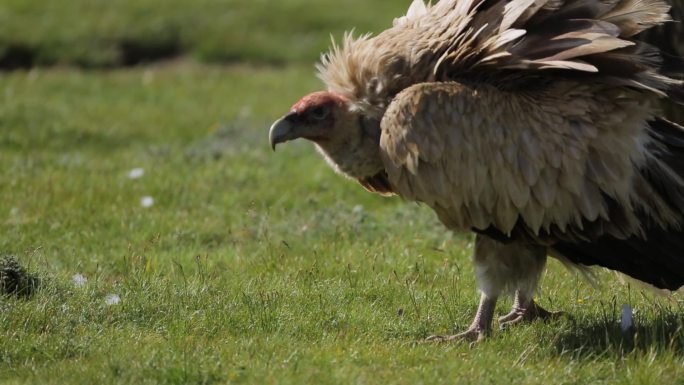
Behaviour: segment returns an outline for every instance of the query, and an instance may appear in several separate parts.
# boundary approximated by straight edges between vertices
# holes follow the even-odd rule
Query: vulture
[[[347,34],[323,56],[316,69],[327,90],[306,95],[269,128],[270,146],[298,138],[310,140],[334,170],[359,183],[370,192],[422,203],[432,208],[442,223],[454,232],[475,232],[473,260],[481,299],[472,323],[462,334],[429,337],[435,341],[484,339],[491,331],[496,301],[501,294],[514,297],[511,312],[498,319],[500,327],[554,315],[533,301],[548,255],[583,270],[595,265],[614,270],[661,289],[676,290],[684,284],[684,128],[664,117],[660,101],[681,102],[684,98],[684,83],[666,66],[658,48],[640,39],[641,32],[671,21],[668,4],[661,0],[442,0],[429,4],[414,0],[405,16],[395,19],[392,27],[374,36]]]

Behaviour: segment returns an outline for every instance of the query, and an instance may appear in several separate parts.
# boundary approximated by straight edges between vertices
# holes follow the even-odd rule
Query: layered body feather
[[[410,87],[395,97],[382,122],[383,133],[380,144],[389,180],[401,196],[429,204],[450,228],[483,230],[493,226],[508,235],[521,220],[533,234],[560,232],[581,232],[587,222],[604,221],[603,231],[624,238],[633,235],[643,235],[643,225],[636,213],[645,213],[660,227],[678,226],[682,214],[653,192],[653,187],[639,177],[636,166],[648,162],[650,137],[643,124],[651,117],[648,103],[639,104],[629,95],[632,91],[560,82],[541,93],[501,92],[491,86],[468,87],[457,83],[423,83]],[[653,163],[651,167],[669,172],[668,165]],[[488,106],[485,114],[481,106]]]

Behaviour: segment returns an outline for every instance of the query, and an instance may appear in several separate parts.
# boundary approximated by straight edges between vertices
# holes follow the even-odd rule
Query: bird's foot
[[[455,341],[479,342],[485,339],[489,333],[488,331],[480,328],[471,326],[468,330],[454,335],[435,335],[429,337],[425,340],[429,342],[441,343]]]
[[[506,315],[499,318],[498,320],[501,329],[505,329],[514,325],[539,319],[545,320],[554,319],[565,315],[565,312],[551,312],[538,305],[533,301],[531,301],[530,305],[524,308],[519,306],[513,306],[511,312]]]
[[[438,335],[429,337],[425,341],[438,343],[461,340],[473,343],[484,340],[487,337],[491,330],[491,324],[496,302],[496,297],[490,298],[483,293],[480,300],[480,304],[474,319],[469,328],[465,331],[459,334],[442,336]]]

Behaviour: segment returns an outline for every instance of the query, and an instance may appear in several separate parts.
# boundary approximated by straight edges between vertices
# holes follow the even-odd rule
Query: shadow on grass
[[[610,313],[604,311],[601,317],[591,320],[576,321],[570,328],[559,333],[554,339],[554,348],[559,355],[570,355],[574,358],[587,358],[592,356],[611,355],[623,355],[636,352],[657,352],[668,351],[678,356],[684,356],[684,311],[681,306],[665,307],[654,305],[653,309],[645,309],[644,313],[648,313],[650,317],[642,319],[638,313],[635,315],[634,326],[626,331],[622,330],[620,324],[620,315],[615,306],[611,309]]]
[[[132,38],[114,38],[110,41],[100,42],[91,42],[92,47],[84,52],[74,48],[45,48],[46,44],[30,44],[18,42],[7,44],[0,41],[0,72],[17,70],[22,69],[27,70],[37,66],[48,67],[57,64],[69,64],[85,69],[109,69],[155,63],[161,61],[174,59],[188,53],[184,48],[177,31],[161,32],[152,36],[147,36]]]
[[[13,70],[23,68],[31,68],[35,63],[36,52],[29,46],[21,44],[11,44],[4,47],[0,47],[0,70]]]

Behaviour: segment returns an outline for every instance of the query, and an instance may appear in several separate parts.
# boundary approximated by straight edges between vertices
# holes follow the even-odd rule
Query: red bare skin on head
[[[341,105],[346,103],[347,99],[342,95],[326,91],[318,91],[310,94],[304,97],[291,107],[291,112],[300,114],[312,108],[320,106],[336,104]]]
[[[340,94],[326,91],[322,91],[308,94],[291,107],[290,113],[291,119],[301,125],[308,128],[302,131],[301,137],[315,142],[321,144],[330,139],[331,132],[331,128],[335,127],[336,123],[339,118],[343,118],[340,114],[341,111],[345,111],[348,100]]]

